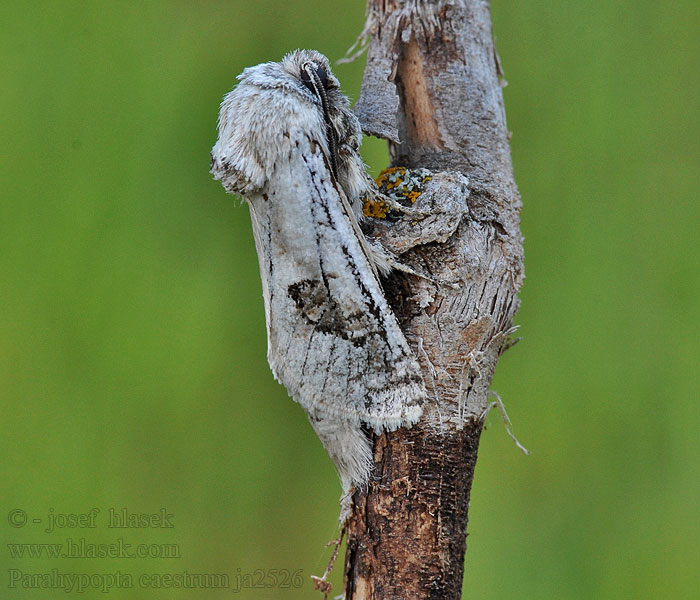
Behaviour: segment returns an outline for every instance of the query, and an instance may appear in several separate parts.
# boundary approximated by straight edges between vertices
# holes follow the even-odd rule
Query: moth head
[[[337,78],[333,75],[328,59],[322,54],[313,50],[296,50],[286,55],[281,62],[282,67],[285,72],[293,77],[304,86],[305,90],[313,96],[315,100],[323,102],[322,95],[332,103],[338,94],[340,86]]]
[[[328,59],[318,52],[311,50],[298,50],[285,56],[281,63],[283,70],[296,79],[299,84],[305,88],[304,95],[310,95],[321,110],[326,127],[326,140],[328,148],[329,166],[334,176],[338,177],[338,170],[339,126],[338,119],[343,110],[347,110],[348,100],[341,94],[338,81],[332,73]]]
[[[262,189],[280,154],[280,135],[290,127],[302,125],[314,129],[314,133],[324,139],[330,171],[338,178],[343,178],[344,159],[342,155],[343,147],[356,148],[361,138],[358,121],[350,111],[348,99],[340,92],[339,82],[333,74],[328,59],[315,50],[297,50],[288,54],[279,62],[269,62],[246,68],[238,77],[240,83],[222,101],[218,125],[219,137],[212,151],[211,171],[215,178],[221,180],[228,191],[245,195]],[[316,123],[324,125],[321,129]]]
[[[310,91],[318,96],[320,91],[327,92],[329,83],[328,74],[324,67],[313,63],[307,63],[302,68],[300,75],[301,81]]]

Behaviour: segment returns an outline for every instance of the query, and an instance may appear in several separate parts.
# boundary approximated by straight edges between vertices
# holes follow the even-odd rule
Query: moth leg
[[[379,193],[378,194],[380,201],[385,202],[391,211],[413,218],[421,217],[425,217],[433,213],[429,210],[423,210],[419,209],[414,206],[407,206],[402,204],[383,194]]]
[[[398,257],[383,247],[379,241],[375,240],[368,240],[370,248],[372,252],[372,258],[380,273],[385,276],[394,270],[417,276],[430,281],[434,281],[431,277],[417,271],[411,267],[401,262]]]
[[[414,206],[407,206],[399,202],[375,188],[368,188],[363,195],[363,200],[367,206],[381,207],[378,209],[384,212],[380,219],[387,214],[392,213],[407,218],[423,218],[432,214],[430,210],[423,210],[419,209]],[[370,213],[365,212],[364,216],[377,216]],[[370,207],[369,211],[373,210]]]
[[[372,258],[378,270],[384,277],[394,270],[418,277],[439,286],[446,286],[456,290],[460,287],[456,281],[440,280],[419,271],[400,261],[398,257],[382,246],[381,243],[375,240],[368,240],[368,244],[372,254]]]

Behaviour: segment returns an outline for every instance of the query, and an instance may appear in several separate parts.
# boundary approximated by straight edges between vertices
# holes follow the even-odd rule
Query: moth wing
[[[263,282],[268,330],[268,360],[277,379],[286,386],[293,398],[312,413],[316,411],[368,424],[376,430],[390,429],[415,423],[421,415],[426,393],[418,363],[385,298],[366,242],[343,192],[331,174],[323,147],[301,129],[289,132],[289,157],[278,162],[265,193],[250,202]]]

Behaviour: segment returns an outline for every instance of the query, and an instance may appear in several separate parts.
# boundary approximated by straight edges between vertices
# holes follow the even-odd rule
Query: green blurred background
[[[8,586],[11,572],[132,573],[135,588],[110,590],[115,598],[226,598],[231,590],[139,589],[139,573],[226,573],[232,578],[259,570],[302,571],[301,589],[246,589],[236,596],[257,599],[314,597],[308,576],[322,573],[329,555],[323,544],[335,535],[340,489],[332,464],[311,431],[302,411],[273,380],[266,363],[263,305],[248,211],[207,174],[219,101],[245,66],[279,58],[290,49],[310,46],[338,60],[364,24],[364,2],[257,2],[5,2],[0,7],[0,201],[0,384],[2,456],[0,546],[3,598],[65,597],[64,592]],[[700,6],[697,2],[506,2],[493,2],[494,28],[508,84],[505,95],[517,182],[522,194],[527,276],[518,320],[524,340],[502,358],[493,386],[504,400],[529,457],[516,450],[494,412],[483,437],[471,504],[465,588],[467,598],[696,598],[700,588],[700,388],[698,371],[700,172]],[[68,538],[95,543],[178,543],[180,559],[58,559],[13,557],[6,543],[63,543]],[[147,514],[166,508],[175,527],[117,530],[106,528],[109,507]],[[49,513],[84,513],[100,507],[95,529],[46,530]],[[358,98],[363,59],[334,69],[351,99]],[[387,163],[383,142],[367,139],[365,156],[375,174]],[[10,526],[6,514],[23,509],[29,521],[21,528]],[[333,578],[339,591],[342,569],[339,564]],[[107,597],[91,589],[80,597]]]

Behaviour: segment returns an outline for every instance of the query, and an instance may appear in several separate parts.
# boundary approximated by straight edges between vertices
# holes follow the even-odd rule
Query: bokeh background
[[[314,598],[308,575],[322,573],[329,555],[323,544],[335,535],[339,481],[302,413],[266,367],[263,305],[248,211],[207,174],[219,102],[243,67],[279,58],[290,49],[310,46],[337,60],[353,42],[364,21],[363,1],[214,1],[202,2],[4,2],[0,7],[0,368],[2,597],[55,598],[64,592],[10,585],[11,573],[132,573],[133,589],[87,590],[81,598],[230,598],[231,590],[140,589],[139,574],[226,573],[234,586],[239,577],[301,572],[302,587],[241,590],[238,598]],[[509,85],[505,97],[517,181],[522,194],[527,276],[518,320],[523,341],[503,356],[493,386],[505,400],[518,437],[532,452],[525,458],[509,440],[495,411],[488,419],[472,494],[464,597],[472,598],[696,598],[700,587],[700,391],[698,338],[700,313],[700,5],[697,1],[563,2],[493,0],[494,33]],[[178,544],[180,558],[55,559],[13,555],[8,543],[65,543],[66,538],[91,543]],[[108,529],[108,509],[172,513],[173,528]],[[100,508],[95,528],[50,529],[49,515],[85,513]],[[349,97],[358,98],[362,60],[335,69]],[[383,142],[367,139],[365,157],[375,174],[387,161]],[[18,525],[16,509],[25,511],[27,524]],[[332,577],[340,590],[341,564]]]

